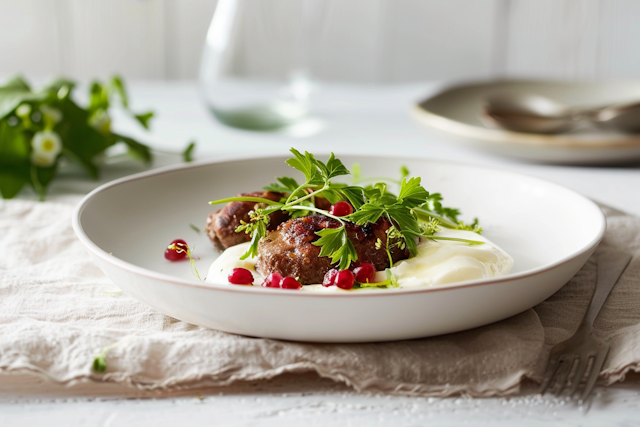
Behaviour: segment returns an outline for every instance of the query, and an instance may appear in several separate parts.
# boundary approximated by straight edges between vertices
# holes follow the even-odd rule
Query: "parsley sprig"
[[[341,269],[345,269],[358,259],[353,243],[349,240],[345,226],[347,222],[362,226],[376,222],[382,217],[387,218],[392,225],[387,232],[386,242],[377,241],[376,249],[384,249],[387,253],[391,267],[393,263],[391,253],[395,247],[402,249],[407,248],[412,256],[417,255],[417,242],[420,237],[435,240],[451,240],[469,244],[482,244],[482,241],[435,236],[440,227],[468,230],[478,233],[482,231],[476,219],[469,225],[458,220],[459,210],[442,206],[442,196],[438,193],[429,193],[422,185],[420,177],[409,177],[408,169],[402,166],[398,195],[391,193],[386,183],[379,181],[365,187],[336,182],[332,179],[351,173],[332,152],[326,163],[317,159],[309,152],[302,153],[291,147],[292,157],[285,162],[303,174],[304,182],[300,183],[292,177],[278,177],[276,182],[263,188],[267,190],[284,193],[285,197],[277,202],[265,198],[240,196],[212,201],[210,205],[235,201],[255,202],[256,206],[250,213],[250,222],[242,222],[235,232],[244,232],[252,236],[250,247],[241,259],[257,256],[259,241],[266,236],[270,213],[278,211],[286,211],[293,217],[309,215],[313,213],[321,214],[334,219],[340,223],[340,227],[323,229],[315,233],[320,237],[313,244],[320,247],[320,256],[326,256]],[[317,208],[314,202],[317,197],[325,198],[332,204],[347,200],[355,209],[349,216],[337,217],[322,209]],[[355,182],[368,182],[380,180],[378,178],[362,178],[360,168],[356,166]],[[397,286],[392,274],[382,285],[387,286]],[[364,288],[374,284],[363,284]]]

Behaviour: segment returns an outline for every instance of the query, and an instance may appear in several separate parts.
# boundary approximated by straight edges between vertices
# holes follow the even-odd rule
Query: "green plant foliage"
[[[479,234],[482,230],[475,219],[471,225],[458,221],[459,210],[442,206],[442,196],[438,193],[430,193],[423,188],[419,177],[408,177],[410,171],[403,165],[401,172],[402,180],[398,182],[400,188],[398,197],[387,190],[387,183],[380,182],[364,187],[333,182],[333,178],[350,174],[349,170],[331,153],[326,163],[316,159],[314,155],[308,152],[302,153],[291,147],[292,157],[285,162],[303,174],[306,181],[299,185],[297,180],[291,177],[278,177],[276,182],[263,188],[267,190],[281,192],[288,196],[279,203],[263,198],[240,196],[217,200],[209,203],[217,204],[235,201],[247,201],[267,204],[267,208],[256,208],[250,214],[249,223],[243,221],[236,231],[251,234],[251,246],[241,259],[257,256],[259,241],[268,234],[266,226],[269,221],[269,214],[279,210],[290,213],[292,218],[314,214],[320,214],[334,219],[340,223],[339,228],[328,228],[315,232],[320,238],[311,244],[321,247],[320,256],[331,257],[331,263],[342,269],[348,269],[357,259],[357,253],[346,232],[345,223],[350,222],[362,226],[376,222],[382,217],[386,217],[393,226],[389,229],[387,242],[383,245],[381,240],[376,249],[384,247],[392,264],[390,248],[395,245],[402,248],[407,247],[412,257],[417,254],[417,242],[419,238],[438,240],[453,240],[473,245],[482,241],[435,236],[439,226],[473,231]],[[342,217],[336,217],[329,212],[315,207],[310,201],[315,197],[325,197],[331,204],[341,201],[349,201],[355,210],[352,214]],[[372,178],[362,178],[359,165],[355,169],[359,181],[368,181]],[[398,286],[395,282],[389,277],[384,286]]]
[[[132,157],[148,162],[152,159],[151,151],[146,145],[132,138],[112,132],[109,111],[115,99],[134,120],[147,129],[153,113],[149,112],[138,114],[131,111],[124,84],[121,78],[115,76],[105,83],[95,81],[90,85],[88,107],[82,107],[71,97],[76,83],[65,79],[56,80],[37,91],[33,90],[26,81],[18,77],[12,79],[0,87],[0,194],[6,199],[15,197],[25,185],[33,187],[43,201],[49,184],[56,176],[60,159],[65,158],[82,166],[90,177],[97,178],[99,174],[99,167],[96,161],[109,147],[121,143],[127,146]]]

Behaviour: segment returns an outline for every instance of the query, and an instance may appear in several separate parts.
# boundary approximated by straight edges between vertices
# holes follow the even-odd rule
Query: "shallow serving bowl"
[[[537,94],[559,101],[571,107],[599,107],[612,104],[638,101],[640,97],[640,82],[565,82],[534,80],[497,80],[493,81],[466,83],[448,88],[414,105],[413,114],[418,122],[460,144],[500,154],[532,161],[567,164],[595,165],[620,164],[640,161],[640,134],[629,134],[587,126],[580,126],[573,131],[559,134],[543,134],[518,132],[486,127],[479,118],[483,107],[489,97],[498,94]]]
[[[535,178],[484,167],[433,160],[340,156],[347,166],[359,161],[364,174],[395,177],[401,165],[406,165],[414,176],[421,176],[427,191],[443,193],[447,205],[461,208],[465,219],[479,217],[485,235],[511,254],[515,261],[513,272],[508,276],[419,289],[393,289],[319,293],[200,282],[191,274],[188,262],[170,263],[163,258],[164,248],[175,238],[183,238],[192,246],[198,270],[204,275],[217,255],[205,234],[192,230],[191,223],[203,230],[206,216],[215,209],[208,201],[258,189],[280,176],[298,173],[285,164],[283,158],[241,159],[192,164],[152,171],[113,181],[93,191],[77,207],[72,224],[79,238],[105,273],[126,293],[165,314],[190,323],[244,335],[314,342],[364,342],[408,339],[443,334],[480,326],[513,316],[538,304],[562,287],[583,265],[601,240],[605,229],[604,215],[595,204],[582,196],[561,186]]]

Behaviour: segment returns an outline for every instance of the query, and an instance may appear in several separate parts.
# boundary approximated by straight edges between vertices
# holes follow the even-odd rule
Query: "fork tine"
[[[544,395],[548,388],[558,368],[558,363],[559,355],[552,355],[549,361],[539,390],[539,394]]]
[[[561,358],[560,362],[561,362],[556,376],[556,380],[554,386],[555,391],[554,392],[555,396],[559,396],[565,387],[567,379],[570,373],[572,368],[575,361],[575,354],[573,357],[562,360]]]
[[[571,387],[569,391],[569,397],[573,396],[576,392],[584,376],[589,360],[591,356],[581,357],[580,356],[577,369],[575,374],[573,378]]]
[[[590,394],[601,371],[609,351],[608,345],[606,348],[601,348],[595,358],[584,390],[580,397],[580,401],[584,402]]]

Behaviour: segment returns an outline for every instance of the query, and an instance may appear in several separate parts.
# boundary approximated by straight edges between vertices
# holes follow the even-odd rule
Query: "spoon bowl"
[[[566,132],[572,129],[582,120],[587,120],[602,129],[633,133],[640,133],[640,101],[620,103],[593,108],[578,107],[573,108],[545,96],[525,93],[501,93],[489,97],[483,107],[480,117],[485,126],[521,132],[552,134]]]
[[[495,95],[488,98],[484,106],[480,117],[483,123],[489,127],[506,129],[514,131],[550,134],[566,132],[574,127],[577,121],[574,112],[563,104],[552,99],[540,95],[521,93],[505,93]]]

